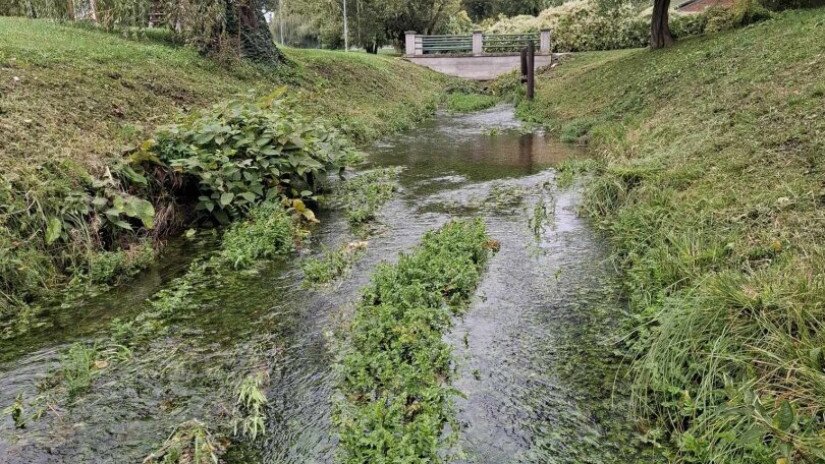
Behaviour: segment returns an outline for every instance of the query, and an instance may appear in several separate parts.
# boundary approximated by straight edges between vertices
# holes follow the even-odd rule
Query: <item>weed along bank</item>
[[[743,0],[688,14],[664,6],[572,1],[553,7],[531,2],[419,2],[404,8],[378,2],[294,2],[191,5],[185,2],[114,4],[16,0],[0,7],[0,371],[0,463],[327,464],[402,463],[604,463],[812,464],[824,462],[822,321],[825,281],[822,149],[825,145],[825,10],[798,3]]]

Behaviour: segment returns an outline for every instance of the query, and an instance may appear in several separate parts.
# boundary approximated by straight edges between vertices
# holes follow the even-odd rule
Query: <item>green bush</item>
[[[149,147],[161,161],[167,163],[176,171],[195,181],[199,192],[197,205],[200,210],[208,211],[218,222],[229,223],[230,219],[244,216],[251,207],[266,200],[278,201],[284,198],[309,197],[316,193],[316,179],[356,161],[360,157],[353,145],[336,130],[315,119],[308,118],[298,113],[286,100],[277,97],[286,90],[282,89],[271,96],[257,103],[237,101],[216,105],[210,110],[199,112],[178,124],[159,130],[154,146]]]
[[[622,3],[612,8],[603,8],[594,0],[575,0],[544,10],[537,16],[529,16],[525,15],[501,19],[488,27],[487,32],[494,33],[518,33],[537,32],[542,29],[551,29],[553,33],[553,50],[559,52],[573,52],[647,47],[649,43],[651,15],[651,8],[641,12],[633,3]],[[733,10],[714,8],[703,14],[682,15],[672,11],[670,18],[671,31],[676,38],[692,36],[723,30],[764,19],[768,16],[754,0],[740,0]]]

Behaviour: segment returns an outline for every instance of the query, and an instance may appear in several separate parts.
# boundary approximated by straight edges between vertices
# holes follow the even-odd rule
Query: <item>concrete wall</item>
[[[416,64],[430,68],[441,73],[473,80],[491,80],[505,73],[520,69],[520,56],[466,56],[456,57],[423,55],[425,56],[407,56],[407,60]],[[551,64],[552,55],[535,55],[536,68]]]

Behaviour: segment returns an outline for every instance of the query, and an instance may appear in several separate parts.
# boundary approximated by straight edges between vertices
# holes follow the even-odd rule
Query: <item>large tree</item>
[[[283,60],[282,54],[276,47],[263,13],[263,0],[224,0],[226,4],[225,13],[225,34],[229,37],[234,39],[237,52],[242,56],[257,62],[272,64],[277,63]]]
[[[654,0],[654,4],[651,25],[651,35],[650,44],[653,49],[657,49],[666,47],[672,45],[674,41],[669,26],[669,16],[670,0]]]

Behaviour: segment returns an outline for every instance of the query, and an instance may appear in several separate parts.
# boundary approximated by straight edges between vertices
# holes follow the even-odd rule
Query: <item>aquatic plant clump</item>
[[[197,420],[190,420],[179,425],[159,449],[152,453],[143,460],[143,464],[218,464],[219,456],[223,450],[223,446],[211,433],[205,424]]]
[[[442,337],[451,325],[451,317],[463,311],[478,283],[491,251],[497,249],[497,242],[491,241],[481,220],[450,222],[438,231],[426,233],[418,250],[401,257],[396,265],[385,264],[376,271],[357,308],[352,326],[351,348],[341,361],[342,378],[340,388],[342,396],[335,418],[340,431],[341,461],[345,463],[388,462],[442,462],[441,448],[444,443],[443,426],[455,420],[450,401],[454,391],[449,385],[451,350]]]
[[[474,93],[456,92],[447,95],[445,104],[448,111],[456,113],[467,113],[484,110],[494,106],[500,101],[497,97],[488,94]]]
[[[358,259],[362,255],[368,244],[366,241],[356,241],[347,244],[335,250],[326,250],[321,257],[315,258],[309,258],[302,262],[301,267],[304,272],[306,284],[323,284],[328,283],[345,274]]]
[[[374,219],[379,210],[400,188],[398,178],[403,170],[402,166],[392,168],[382,168],[366,171],[345,181],[336,193],[335,204],[344,210],[351,225],[355,226],[362,225]]]
[[[298,233],[295,220],[285,210],[280,204],[265,203],[251,212],[247,220],[233,224],[224,235],[222,249],[220,255],[221,260],[235,269],[247,268],[259,260],[289,253],[294,250],[294,243]]]

